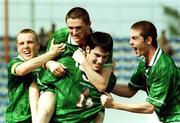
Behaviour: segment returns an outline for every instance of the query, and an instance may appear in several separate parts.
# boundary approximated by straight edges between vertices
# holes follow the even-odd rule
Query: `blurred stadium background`
[[[78,6],[86,8],[90,15],[92,22],[92,28],[95,30],[109,32],[113,36],[114,42],[114,59],[116,63],[115,73],[117,76],[119,83],[127,83],[133,71],[137,65],[139,58],[135,57],[128,43],[129,31],[130,26],[135,22],[141,20],[148,20],[153,22],[156,25],[159,35],[162,30],[167,30],[167,37],[172,47],[175,52],[173,57],[177,65],[180,66],[180,36],[177,35],[175,36],[170,33],[168,29],[168,25],[174,21],[166,16],[163,10],[163,6],[169,6],[174,8],[178,10],[180,5],[179,0],[146,0],[146,2],[143,0],[125,0],[127,1],[119,0],[63,0],[0,0],[0,6],[1,10],[0,19],[0,28],[1,26],[0,35],[0,123],[5,123],[4,118],[6,107],[8,103],[7,92],[7,69],[6,71],[7,65],[5,61],[5,56],[12,58],[17,55],[16,48],[16,35],[21,29],[26,28],[32,28],[38,33],[40,32],[40,28],[43,27],[45,31],[49,31],[52,23],[56,24],[56,29],[66,26],[65,25],[64,17],[69,10],[73,7]],[[104,123],[115,123],[119,122],[124,123],[158,123],[155,115],[146,115],[124,112],[126,111],[120,111],[108,109],[107,108]],[[134,103],[143,101],[146,97],[146,94],[143,92],[139,92],[136,96],[131,99],[127,99],[119,97],[112,95],[116,98],[114,99],[124,102]],[[6,30],[7,25],[6,21],[5,10],[8,10],[8,27]],[[5,8],[5,3],[8,3],[8,9]],[[7,33],[8,35],[7,40],[4,40]],[[7,47],[8,52],[4,52]],[[6,48],[5,44],[8,44]]]

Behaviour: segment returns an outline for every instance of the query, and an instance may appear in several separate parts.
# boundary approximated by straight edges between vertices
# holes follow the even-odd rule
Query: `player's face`
[[[133,30],[132,28],[130,35],[130,39],[129,43],[134,50],[135,55],[139,57],[142,56],[146,56],[148,50],[148,46],[146,41],[144,39],[140,34],[140,31],[138,30]]]
[[[83,20],[78,18],[76,19],[69,18],[68,20],[67,18],[67,24],[69,31],[69,32],[71,36],[78,45],[84,45],[87,35],[89,35],[91,32],[90,24],[87,24],[83,22]]]
[[[103,66],[106,62],[107,61],[109,56],[109,52],[104,52],[101,48],[97,47],[94,47],[96,48],[90,50],[88,46],[86,49],[86,58],[88,62],[91,66],[93,69],[93,70],[98,71],[100,71],[101,70]]]
[[[35,38],[33,34],[29,33],[22,33],[18,35],[17,40],[17,49],[19,54],[25,61],[37,56],[38,54],[38,50],[39,46],[37,42],[36,40],[35,42]]]

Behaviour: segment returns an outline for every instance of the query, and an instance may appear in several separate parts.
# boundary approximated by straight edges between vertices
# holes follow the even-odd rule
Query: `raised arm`
[[[64,51],[64,44],[58,44],[54,45],[54,43],[48,52],[37,57],[36,57],[24,62],[16,67],[15,71],[16,75],[21,76],[26,74],[32,71],[38,67],[44,64],[51,59],[55,58],[58,55],[62,52]]]
[[[74,52],[73,56],[74,60],[81,64],[82,67],[88,78],[92,85],[93,85],[97,88],[99,92],[104,92],[106,90],[109,80],[110,76],[112,72],[112,65],[111,65],[108,67],[104,67],[100,72],[94,71],[92,67],[91,67],[89,63],[85,57],[85,56],[82,51],[78,50]]]
[[[92,85],[93,85],[97,88],[99,92],[104,92],[106,90],[109,80],[110,76],[112,72],[112,68],[110,67],[104,67],[101,71],[100,73],[93,70],[92,68],[86,60],[82,63],[82,66],[88,78]]]

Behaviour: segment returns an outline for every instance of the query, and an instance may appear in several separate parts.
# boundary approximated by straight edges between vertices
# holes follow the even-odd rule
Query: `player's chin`
[[[29,60],[33,58],[33,56],[23,56],[23,58],[25,61]]]
[[[102,68],[102,66],[97,66],[97,65],[92,68],[96,71],[100,71]]]
[[[76,36],[74,36],[73,39],[76,43],[77,42],[81,41],[81,38]]]
[[[141,57],[143,55],[141,54],[136,54],[135,53],[136,57]]]
[[[83,36],[73,36],[73,40],[78,44],[80,44],[84,42]]]

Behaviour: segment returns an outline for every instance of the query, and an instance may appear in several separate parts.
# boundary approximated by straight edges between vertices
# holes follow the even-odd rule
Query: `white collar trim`
[[[155,66],[157,62],[160,57],[161,53],[162,55],[162,50],[158,47],[155,52],[155,54],[154,54],[152,59],[149,65],[150,66]]]

